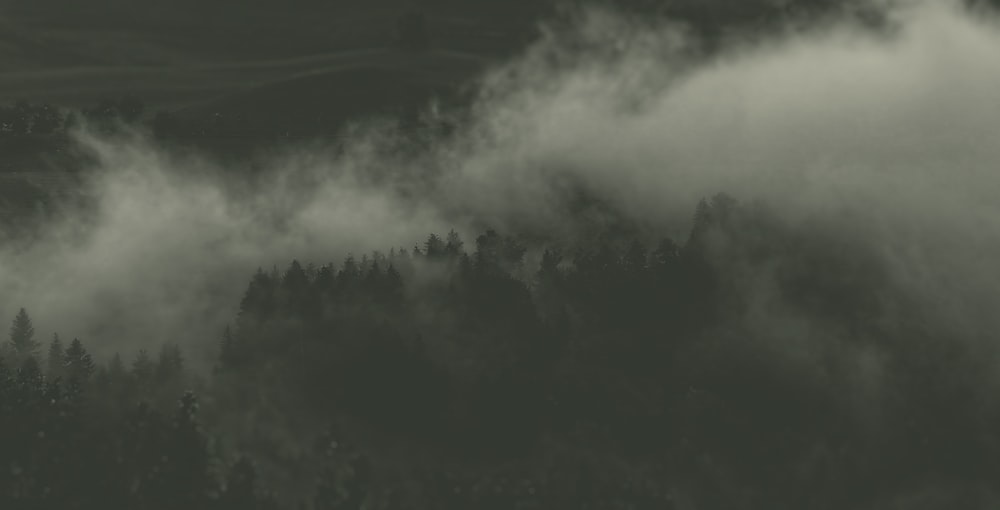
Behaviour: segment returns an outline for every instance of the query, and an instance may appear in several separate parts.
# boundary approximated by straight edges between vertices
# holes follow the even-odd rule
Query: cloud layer
[[[0,317],[12,317],[19,305],[30,309],[40,335],[79,336],[101,355],[176,341],[196,352],[206,352],[234,312],[249,275],[259,266],[284,265],[293,258],[322,263],[354,253],[416,243],[428,233],[454,227],[469,235],[484,224],[565,240],[585,227],[571,200],[583,192],[655,234],[684,238],[696,200],[723,190],[745,201],[764,200],[791,222],[840,224],[874,247],[892,266],[895,278],[917,296],[940,303],[936,310],[957,328],[983,335],[1000,325],[990,311],[1000,304],[1000,144],[995,139],[1000,131],[1000,31],[992,18],[976,17],[952,2],[918,2],[891,11],[889,28],[878,33],[844,22],[801,32],[791,30],[704,58],[693,58],[693,43],[676,27],[635,22],[604,11],[581,14],[571,30],[552,31],[523,55],[483,77],[479,100],[456,136],[433,136],[422,149],[400,142],[393,129],[371,124],[355,131],[339,147],[295,147],[261,162],[265,175],[253,178],[190,155],[177,155],[138,136],[106,141],[82,133],[79,141],[97,155],[98,167],[87,191],[98,199],[96,219],[67,218],[53,223],[26,249],[0,251]]]

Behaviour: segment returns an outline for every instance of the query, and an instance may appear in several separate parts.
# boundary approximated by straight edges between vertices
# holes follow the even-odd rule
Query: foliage
[[[97,365],[78,339],[64,350],[56,336],[50,346],[46,374],[33,356],[0,365],[0,467],[0,507],[75,508],[458,508],[673,508],[675,496],[693,501],[696,508],[877,508],[912,484],[964,484],[966,491],[989,486],[1000,474],[996,420],[1000,410],[974,376],[990,369],[952,343],[936,341],[927,327],[876,321],[894,292],[880,259],[861,246],[836,250],[822,232],[788,224],[765,209],[720,194],[697,205],[692,233],[683,244],[670,239],[595,240],[591,244],[561,247],[529,245],[490,229],[477,237],[470,253],[458,233],[430,236],[414,250],[392,249],[317,267],[294,261],[284,270],[258,270],[251,278],[233,323],[224,329],[210,381],[191,372],[177,344],[163,345],[156,358],[141,349],[127,368],[120,355]],[[759,327],[759,306],[830,331],[828,340],[812,340],[809,363],[788,361],[788,330]],[[859,394],[854,352],[875,351],[882,360],[878,399]],[[26,311],[20,311],[11,330],[12,345],[29,345],[34,333]],[[775,285],[765,295],[742,283],[765,270]],[[900,298],[896,306],[918,315],[917,306]]]

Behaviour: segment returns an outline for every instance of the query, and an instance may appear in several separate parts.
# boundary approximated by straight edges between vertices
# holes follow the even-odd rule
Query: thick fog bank
[[[172,154],[139,135],[109,140],[81,133],[78,140],[98,157],[88,191],[98,198],[96,219],[69,214],[46,228],[31,246],[0,251],[0,317],[12,317],[20,305],[29,308],[40,336],[80,337],[101,355],[176,341],[194,353],[208,352],[233,314],[250,275],[258,266],[284,265],[294,258],[321,264],[371,250],[414,245],[430,233],[456,228],[468,237],[484,226],[566,242],[611,219],[633,223],[646,235],[684,238],[697,200],[723,190],[746,202],[763,201],[792,224],[832,225],[880,253],[893,272],[891,276],[955,329],[979,338],[1000,326],[992,311],[1000,304],[1000,146],[995,139],[1000,129],[1000,31],[992,17],[969,13],[955,2],[913,2],[892,8],[889,29],[875,33],[847,22],[760,39],[702,62],[692,61],[691,42],[677,28],[626,20],[604,11],[581,14],[574,30],[552,31],[522,56],[484,76],[479,100],[454,136],[430,136],[422,148],[401,141],[395,129],[382,126],[359,127],[340,148],[296,147],[260,163],[266,174],[252,185],[237,169],[221,169],[196,156]]]

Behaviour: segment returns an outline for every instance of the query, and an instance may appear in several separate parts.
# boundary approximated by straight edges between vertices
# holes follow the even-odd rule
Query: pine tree
[[[167,382],[180,374],[183,368],[183,357],[179,346],[172,343],[168,343],[163,345],[159,354],[156,365],[155,374],[157,381],[161,383]]]
[[[116,352],[112,358],[108,365],[108,372],[110,380],[116,383],[122,381],[126,373],[124,364],[119,353]]]
[[[335,270],[332,264],[325,264],[317,272],[313,285],[317,292],[322,297],[327,297],[331,296],[334,290],[336,279],[335,274]]]
[[[543,254],[539,269],[536,275],[536,281],[538,285],[546,288],[558,285],[562,278],[561,271],[557,268],[562,261],[562,256],[558,250],[546,249]]]
[[[196,395],[189,391],[180,398],[166,446],[169,453],[162,464],[161,474],[163,483],[161,495],[170,508],[205,508],[208,502],[208,496],[214,485],[211,478],[209,468],[209,456],[206,439],[201,431],[197,419],[198,403]]]
[[[665,238],[660,243],[653,255],[654,264],[661,268],[672,266],[676,263],[680,256],[680,248],[671,238]]]
[[[47,362],[47,375],[50,380],[54,380],[65,376],[65,372],[66,356],[65,351],[58,334],[54,334],[53,339],[49,346]]]
[[[383,298],[386,305],[393,306],[398,306],[402,304],[403,296],[403,282],[402,277],[393,265],[390,264],[386,272],[383,288],[384,295]]]
[[[94,372],[95,366],[91,356],[83,346],[79,339],[74,338],[65,354],[65,359],[66,373],[69,379],[81,384],[87,381]]]
[[[221,368],[230,368],[236,366],[239,353],[235,338],[232,333],[229,325],[227,325],[223,333],[220,345],[219,363]]]
[[[293,296],[302,291],[308,284],[309,280],[306,272],[302,267],[298,260],[293,260],[288,269],[284,274],[282,278],[282,286]]]
[[[456,258],[460,256],[463,252],[463,246],[464,244],[459,235],[455,230],[450,230],[446,238],[445,252],[451,257]]]
[[[251,281],[241,301],[239,314],[241,318],[248,318],[261,320],[269,317],[273,311],[274,303],[274,294],[276,277],[265,272],[259,267]]]
[[[32,357],[27,357],[21,364],[18,370],[18,382],[27,387],[41,389],[44,381],[44,378],[36,358]]]
[[[144,349],[140,349],[132,365],[132,375],[140,384],[145,383],[151,380],[154,373],[155,368],[154,364],[150,358],[148,352]]]
[[[424,245],[425,247],[424,252],[427,258],[434,259],[441,257],[445,254],[445,242],[436,234],[430,234]]]
[[[647,261],[647,250],[640,241],[634,240],[631,244],[622,261],[622,265],[627,272],[632,275],[637,275],[646,269]]]
[[[21,308],[19,312],[13,321],[10,330],[10,345],[17,364],[20,364],[25,358],[35,356],[40,348],[40,344],[34,340],[34,329],[30,317],[24,308]]]
[[[381,268],[377,262],[373,262],[370,266],[364,278],[364,287],[366,292],[372,293],[376,293],[379,289],[382,278]]]
[[[358,264],[352,255],[348,255],[343,264],[341,269],[338,273],[337,279],[338,281],[338,286],[343,290],[353,288],[353,283],[357,280],[360,273],[360,269]]]
[[[499,252],[500,238],[496,231],[490,229],[476,238],[476,251],[474,255],[474,266],[477,272],[481,274],[494,272],[499,267]]]

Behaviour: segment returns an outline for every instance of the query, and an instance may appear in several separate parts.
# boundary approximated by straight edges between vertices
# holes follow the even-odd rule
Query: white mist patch
[[[419,239],[415,232],[441,231],[445,224],[422,211],[410,210],[388,193],[362,186],[346,173],[331,173],[317,180],[320,170],[295,168],[291,161],[284,171],[273,174],[255,191],[233,191],[247,185],[217,176],[222,174],[202,161],[173,159],[140,140],[110,143],[82,135],[81,141],[96,151],[101,168],[90,182],[90,193],[99,198],[95,221],[83,223],[70,219],[52,226],[25,251],[4,255],[0,279],[6,291],[3,302],[3,312],[25,306],[33,316],[42,341],[56,331],[65,336],[78,336],[100,355],[120,351],[129,356],[140,348],[154,349],[163,342],[176,342],[199,354],[214,348],[223,328],[233,319],[250,276],[259,267],[284,269],[293,258],[317,263],[338,262],[350,252],[361,253]]]
[[[495,81],[502,103],[482,105],[484,141],[469,151],[470,181],[462,191],[500,182],[499,190],[521,201],[520,210],[545,211],[553,209],[544,191],[559,177],[569,176],[636,218],[656,218],[666,229],[689,217],[697,199],[724,190],[744,201],[763,200],[793,222],[866,218],[854,227],[883,252],[899,280],[927,300],[949,302],[938,309],[970,327],[989,331],[997,321],[973,310],[1000,305],[1000,218],[1000,148],[1000,103],[995,96],[1000,84],[1000,31],[993,19],[979,20],[954,2],[916,2],[890,13],[891,30],[874,34],[844,23],[735,50],[692,68],[672,35],[661,36],[662,45],[649,44],[649,32],[626,33],[586,28],[580,33],[599,39],[585,41],[584,47],[622,47],[613,58],[564,57],[577,65],[547,74],[548,61],[559,61],[559,42],[537,50]],[[599,15],[588,18],[587,23],[621,27],[620,21]],[[526,88],[503,76],[525,76]]]
[[[475,173],[475,177],[488,180],[495,174],[528,174],[552,167],[577,175],[639,215],[665,212],[679,202],[691,207],[698,198],[724,188],[742,196],[807,201],[831,199],[830,186],[859,193],[926,185],[937,192],[943,180],[959,192],[989,197],[981,188],[984,177],[990,186],[998,184],[992,173],[982,173],[996,162],[1000,148],[992,142],[1000,113],[1000,103],[992,99],[1000,79],[1000,67],[991,65],[1000,53],[1000,32],[967,16],[956,7],[924,4],[897,16],[900,26],[894,34],[865,34],[849,26],[832,27],[815,34],[803,34],[717,58],[690,72],[683,63],[675,73],[672,56],[645,42],[611,60],[586,61],[571,70],[525,81],[549,83],[543,91],[502,82],[515,90],[502,95],[520,109],[503,104],[484,107],[486,118],[494,112],[506,122],[488,124],[488,132],[503,143],[477,147],[471,159],[494,169]],[[546,73],[544,64],[527,60],[520,74]],[[623,109],[631,93],[641,93],[639,111]],[[497,168],[513,158],[503,155],[515,155],[521,164]],[[589,23],[608,23],[598,16]]]

